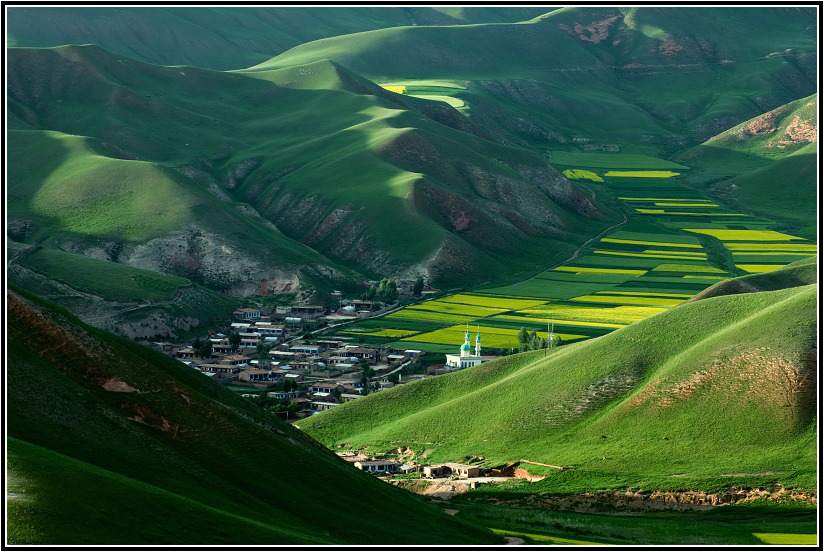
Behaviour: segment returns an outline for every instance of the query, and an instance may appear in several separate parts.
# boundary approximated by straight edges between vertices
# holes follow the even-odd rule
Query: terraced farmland
[[[687,172],[690,168],[645,155],[574,153],[553,153],[549,158],[563,170],[583,185],[606,187],[629,217],[626,224],[583,248],[575,260],[540,273],[524,281],[505,286],[484,288],[431,300],[401,310],[379,319],[361,322],[345,331],[349,337],[357,335],[365,340],[440,353],[455,352],[467,327],[481,331],[483,350],[518,348],[516,334],[521,327],[546,337],[549,324],[564,343],[573,342],[599,336],[664,311],[688,299],[720,280],[747,273],[772,270],[801,259],[817,255],[817,245],[808,240],[773,230],[773,221],[732,211],[683,184],[669,168]]]

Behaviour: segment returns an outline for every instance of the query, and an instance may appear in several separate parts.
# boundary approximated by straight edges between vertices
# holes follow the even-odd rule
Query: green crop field
[[[669,171],[613,171],[615,170],[606,172],[604,176],[608,177],[627,178],[652,178],[665,179],[680,175],[680,173]]]
[[[670,185],[668,196],[648,194],[646,179],[615,180],[607,176],[605,186],[610,189],[620,182],[619,200],[633,210],[635,215],[626,226],[608,234],[586,249],[577,260],[554,268],[518,283],[449,296],[404,309],[383,319],[389,323],[393,320],[412,319],[453,326],[434,327],[427,332],[401,338],[400,343],[429,344],[440,352],[451,352],[444,347],[457,347],[462,341],[461,323],[509,330],[509,336],[521,326],[539,331],[554,323],[573,340],[596,337],[611,329],[617,329],[677,305],[732,274],[759,273],[777,269],[798,259],[816,255],[817,246],[792,235],[768,229],[769,221],[731,211],[680,184]],[[484,347],[512,347],[512,340],[489,330],[489,339],[481,339]],[[703,225],[674,219],[682,211],[668,212],[669,207],[689,210],[689,214],[705,217],[709,222]],[[728,215],[740,215],[740,222],[730,227]],[[400,338],[400,333],[386,333],[386,340]],[[652,223],[641,223],[636,218],[642,216]],[[663,207],[646,209],[643,205]]]

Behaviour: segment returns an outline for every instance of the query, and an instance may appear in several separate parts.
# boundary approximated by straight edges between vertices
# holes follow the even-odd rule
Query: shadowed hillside
[[[286,7],[106,7],[38,7],[10,7],[7,13],[7,45],[17,47],[49,47],[70,44],[94,44],[137,59],[164,65],[192,65],[214,69],[233,69],[258,63],[301,43],[326,37],[380,28],[407,25],[447,25],[522,21],[550,11],[550,7],[373,7],[369,8],[305,7],[298,9]]]
[[[562,259],[580,240],[608,224],[609,216],[535,153],[490,142],[460,114],[444,104],[396,95],[327,61],[301,68],[248,75],[146,65],[87,46],[10,50],[10,226],[16,242],[48,245],[182,277],[242,296],[258,290],[261,281],[300,284],[303,279],[352,278],[352,268],[367,276],[424,274],[436,284],[470,283]]]
[[[9,345],[7,362],[8,540],[9,544],[385,544],[479,544],[496,542],[496,538],[484,530],[461,523],[410,494],[391,487],[351,467],[307,437],[183,364],[116,336],[85,326],[72,316],[28,294],[13,291],[8,294]]]
[[[801,285],[793,278],[785,283],[796,287],[774,291],[724,296],[683,304],[602,337],[558,348],[547,356],[544,351],[514,355],[459,372],[402,385],[302,421],[299,426],[328,446],[339,444],[379,451],[408,446],[436,461],[452,461],[466,457],[483,457],[489,466],[522,459],[575,469],[560,472],[551,469],[539,490],[550,490],[558,485],[578,491],[640,487],[646,489],[706,489],[722,483],[726,474],[739,474],[735,483],[746,486],[773,481],[788,487],[814,488],[816,468],[816,285]]]

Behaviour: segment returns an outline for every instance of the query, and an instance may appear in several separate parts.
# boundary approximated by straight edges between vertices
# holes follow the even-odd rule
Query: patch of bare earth
[[[776,121],[778,113],[778,110],[774,110],[754,119],[735,133],[737,136],[742,137],[746,135],[756,136],[775,132],[777,128]]]
[[[665,42],[659,47],[659,53],[666,56],[671,56],[676,54],[685,48],[680,44],[670,35],[668,35]]]
[[[627,403],[628,409],[650,402],[660,407],[671,407],[688,400],[700,392],[707,391],[732,397],[743,397],[765,405],[790,424],[806,421],[813,404],[815,382],[814,369],[808,356],[799,353],[776,355],[765,347],[746,350],[726,359],[714,359],[709,366],[694,372],[684,379],[660,378],[653,381],[640,393]]]
[[[771,141],[765,146],[768,148],[776,147],[781,148],[790,145],[806,142],[812,143],[817,141],[817,126],[810,121],[804,120],[800,116],[796,115],[787,127],[784,135],[789,139],[780,139]]]
[[[138,389],[132,387],[126,383],[122,380],[116,377],[110,377],[102,383],[102,387],[106,390],[112,392],[125,392],[123,393],[138,391]]]
[[[597,44],[605,40],[609,37],[610,28],[619,18],[619,16],[614,16],[603,20],[594,22],[585,26],[578,23],[574,24],[574,32],[580,40]],[[564,25],[560,27],[569,33],[568,27]]]

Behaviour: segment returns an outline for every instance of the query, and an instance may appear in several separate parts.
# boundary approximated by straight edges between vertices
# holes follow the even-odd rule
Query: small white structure
[[[461,369],[476,366],[485,361],[481,356],[481,350],[480,331],[476,334],[475,352],[472,356],[470,341],[470,334],[467,326],[464,343],[460,348],[460,353],[456,355],[446,354],[446,366],[452,368]]]

